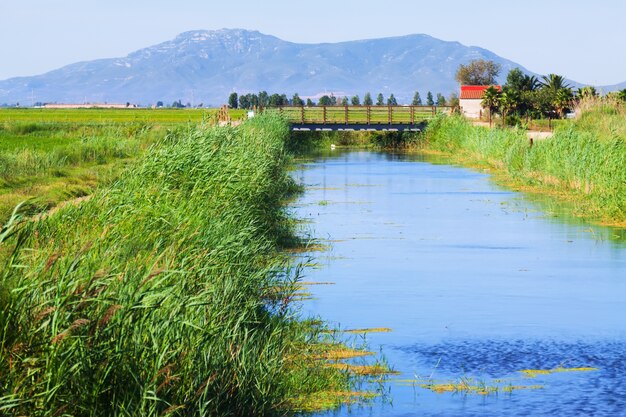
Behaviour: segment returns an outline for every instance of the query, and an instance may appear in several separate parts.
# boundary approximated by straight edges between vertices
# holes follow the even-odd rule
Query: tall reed
[[[586,103],[578,119],[557,129],[552,138],[535,141],[532,147],[524,130],[492,129],[473,126],[461,117],[442,117],[432,122],[428,127],[423,144],[426,148],[444,152],[473,163],[484,163],[502,170],[518,183],[531,186],[537,191],[545,190],[556,193],[575,203],[577,214],[589,218],[617,224],[626,223],[626,112],[622,104],[599,101],[595,103]]]
[[[35,222],[24,222],[5,228],[0,250],[4,263],[0,275],[0,412],[15,415],[42,416],[243,416],[283,414],[290,398],[346,382],[337,373],[296,358],[314,336],[309,328],[297,322],[289,303],[297,275],[277,253],[278,246],[292,235],[291,224],[281,203],[296,187],[285,171],[289,160],[284,148],[289,129],[281,118],[269,115],[253,119],[238,128],[178,129],[148,151],[140,163],[109,188],[99,190],[91,199],[77,206],[68,206]],[[275,297],[277,287],[282,288],[281,297]]]

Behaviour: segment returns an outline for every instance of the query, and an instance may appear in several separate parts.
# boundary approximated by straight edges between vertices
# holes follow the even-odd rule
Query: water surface
[[[381,351],[388,362],[401,375],[393,376],[385,387],[388,395],[370,406],[345,408],[330,414],[381,416],[446,415],[486,416],[507,415],[599,415],[613,416],[626,415],[626,250],[622,230],[590,226],[555,213],[521,195],[496,186],[485,173],[448,165],[434,164],[419,157],[370,152],[350,152],[321,157],[304,165],[294,174],[308,188],[294,208],[298,217],[311,220],[309,231],[332,246],[328,252],[314,254],[321,268],[308,269],[305,280],[336,283],[310,287],[314,299],[304,302],[304,315],[317,316],[343,328],[392,327],[393,332],[367,335],[370,350]],[[498,393],[487,395],[460,393],[436,393],[419,386],[425,382],[467,381],[501,388]],[[598,371],[553,373],[529,378],[518,371],[526,369],[551,369],[560,368],[594,367]],[[542,387],[506,392],[501,387],[518,385]]]

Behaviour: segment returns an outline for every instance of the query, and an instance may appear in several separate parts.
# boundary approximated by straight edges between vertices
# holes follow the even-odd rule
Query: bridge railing
[[[439,113],[450,113],[452,108],[448,106],[310,106],[285,106],[272,108],[283,113],[292,124],[311,124],[334,125],[340,124],[351,125],[372,125],[387,124],[391,125],[400,124],[410,125],[419,124],[434,117]]]

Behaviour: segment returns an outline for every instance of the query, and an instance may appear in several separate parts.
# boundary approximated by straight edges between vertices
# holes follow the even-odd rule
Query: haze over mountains
[[[286,93],[289,97],[296,92],[302,97],[318,97],[332,92],[336,96],[364,95],[368,91],[374,96],[380,92],[387,96],[392,93],[403,103],[408,103],[417,89],[424,99],[428,91],[446,95],[459,89],[453,77],[459,65],[480,57],[502,64],[502,79],[515,66],[531,74],[522,66],[484,49],[440,40],[423,34],[389,38],[322,44],[296,44],[254,31],[235,29],[223,29],[215,31],[198,30],[183,33],[172,40],[134,52],[123,58],[103,59],[72,64],[39,76],[11,78],[0,82],[0,103],[31,105],[36,102],[79,103],[113,102],[149,105],[161,101],[168,105],[176,100],[195,105],[216,106],[225,103],[230,92],[247,93],[265,90],[271,93]],[[601,89],[605,92],[626,87],[625,83]]]

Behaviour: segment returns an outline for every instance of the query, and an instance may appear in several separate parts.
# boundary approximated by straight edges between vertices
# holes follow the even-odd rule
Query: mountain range
[[[293,43],[255,31],[239,29],[223,29],[214,31],[199,30],[182,33],[172,40],[139,50],[121,58],[102,59],[72,64],[37,76],[11,78],[0,82],[0,103],[19,103],[30,105],[35,102],[76,103],[116,102],[149,105],[161,101],[168,104],[176,100],[195,105],[218,106],[226,102],[230,92],[247,93],[265,90],[271,93],[299,94],[303,97],[316,97],[332,93],[336,96],[346,96],[383,93],[386,97],[393,92],[400,103],[409,103],[416,90],[425,98],[427,91],[446,95],[459,89],[454,76],[459,65],[480,58],[494,61],[502,65],[501,82],[512,68],[518,67],[527,73],[535,75],[520,65],[485,49],[437,39],[423,34],[336,43],[308,44]],[[626,87],[622,84],[601,89],[605,92]]]

